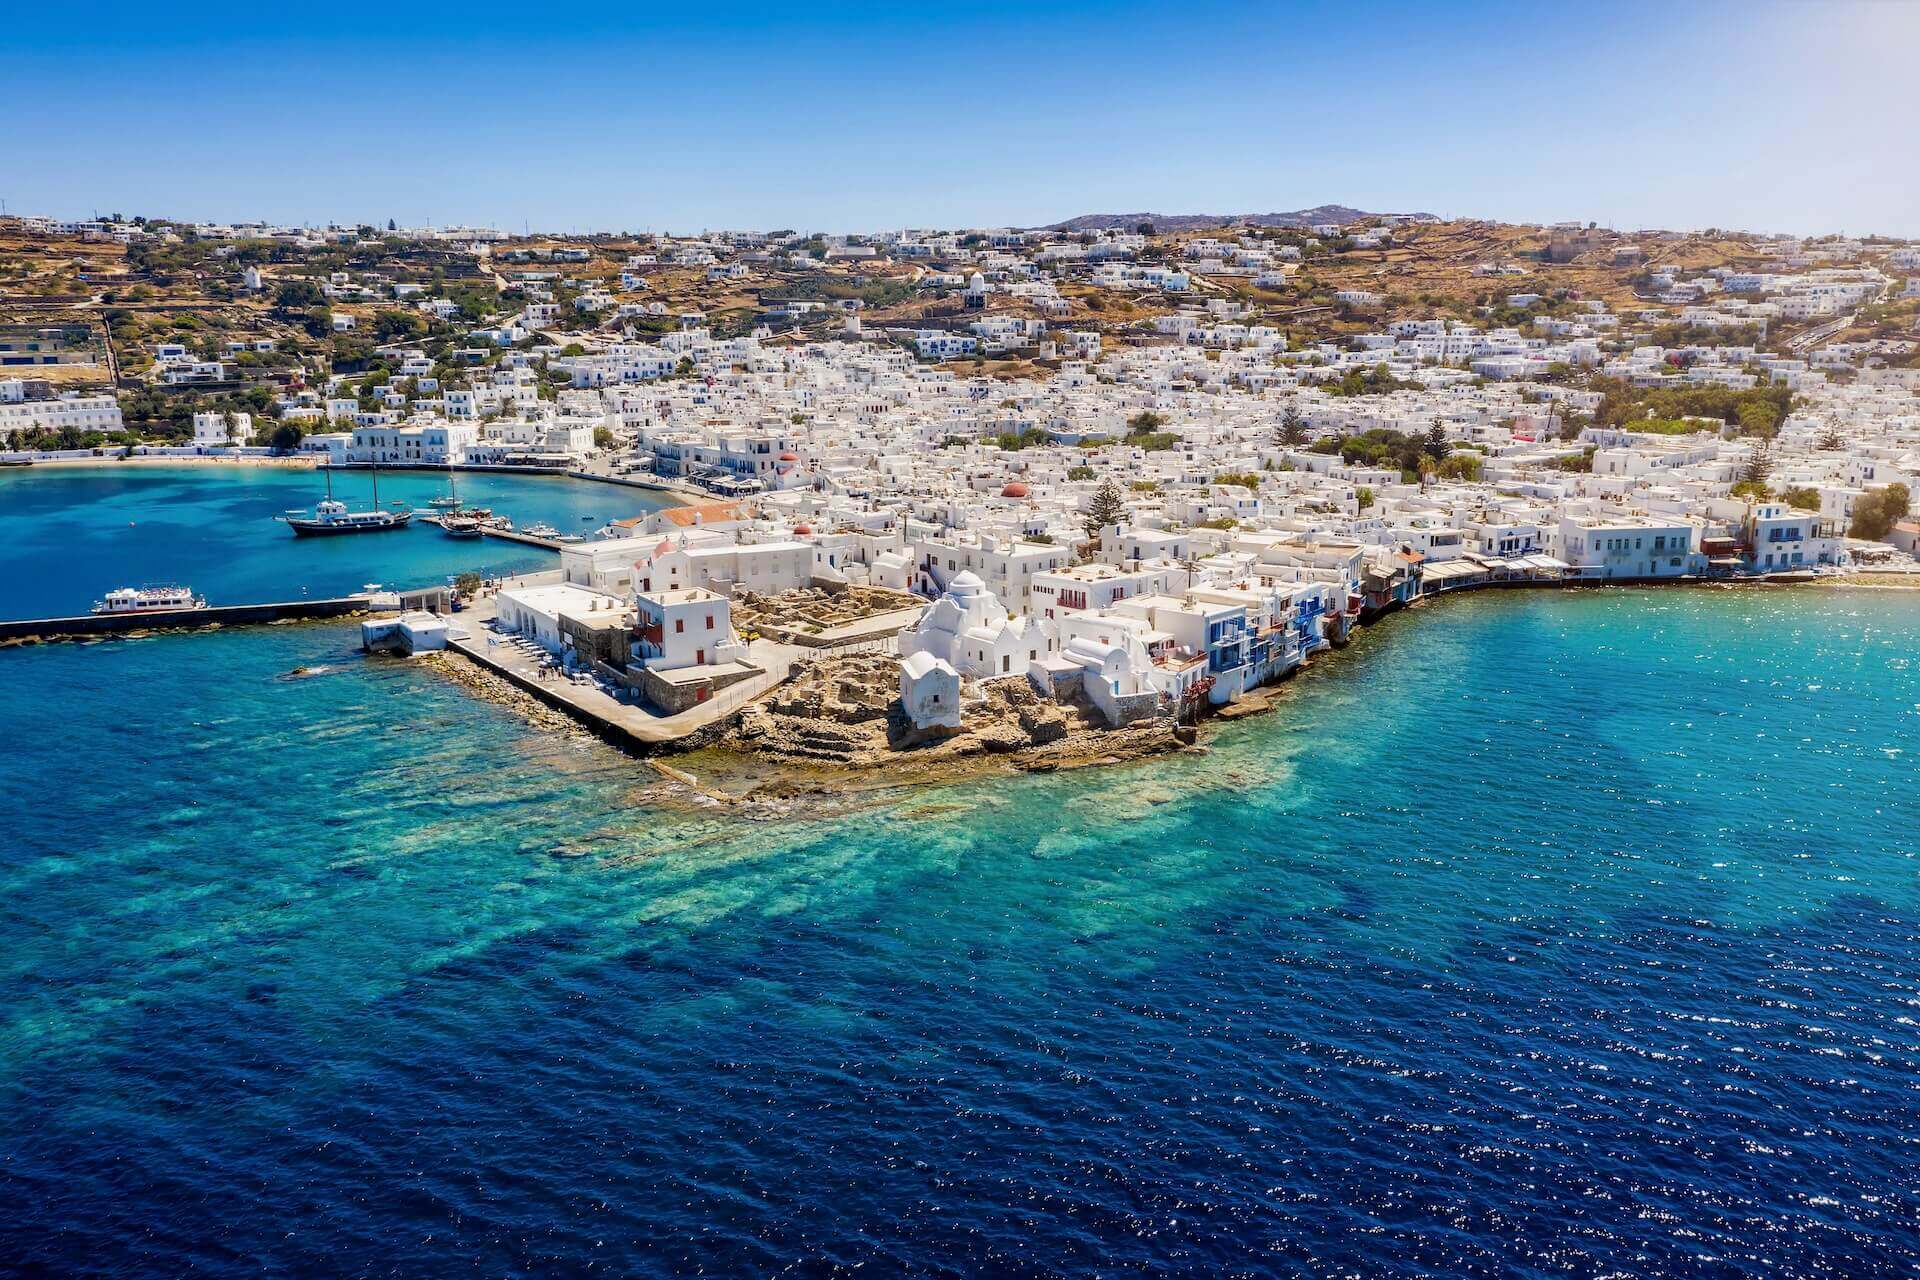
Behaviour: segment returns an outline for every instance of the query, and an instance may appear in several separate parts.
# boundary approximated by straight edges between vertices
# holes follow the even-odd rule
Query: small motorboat
[[[478,519],[466,516],[448,515],[440,521],[441,530],[449,537],[460,539],[476,539],[482,536],[482,525]]]

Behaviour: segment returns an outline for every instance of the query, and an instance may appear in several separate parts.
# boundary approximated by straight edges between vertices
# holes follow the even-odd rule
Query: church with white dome
[[[1043,659],[1054,651],[1057,643],[1052,628],[1040,620],[1025,616],[1012,616],[993,591],[972,571],[961,571],[951,581],[946,590],[925,609],[915,626],[899,636],[902,658],[922,652],[949,664],[963,676],[979,680],[1026,675],[1030,664]]]

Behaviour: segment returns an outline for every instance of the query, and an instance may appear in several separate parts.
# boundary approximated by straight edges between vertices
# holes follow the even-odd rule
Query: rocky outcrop
[[[1023,767],[1043,767],[1043,756],[1056,765],[1085,755],[1138,754],[1175,745],[1165,730],[1143,729],[1119,736],[1105,731],[1087,709],[1057,705],[1039,696],[1024,679],[999,680],[972,687],[964,698],[961,729],[915,730],[898,704],[897,659],[886,655],[848,655],[813,664],[761,703],[744,711],[719,745],[776,759],[866,765],[912,761],[918,764],[988,755],[1018,757]]]

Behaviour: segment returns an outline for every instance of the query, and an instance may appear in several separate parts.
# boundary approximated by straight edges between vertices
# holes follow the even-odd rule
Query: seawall
[[[254,625],[285,621],[340,618],[370,611],[371,601],[366,595],[339,598],[222,606],[199,609],[160,610],[115,614],[98,614],[27,620],[0,620],[0,644],[95,638],[164,630],[198,629],[210,626]]]

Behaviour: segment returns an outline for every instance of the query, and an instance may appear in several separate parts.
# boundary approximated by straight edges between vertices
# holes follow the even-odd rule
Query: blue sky
[[[1919,234],[1920,4],[1878,0],[1791,3],[1363,4],[1079,3],[725,5],[714,7],[405,3],[389,8],[302,6],[303,13],[108,2],[79,9],[22,4],[0,24],[0,196],[14,212],[489,224],[518,229],[879,228],[1042,223],[1084,212],[1256,212],[1339,202],[1370,209],[1524,220],[1589,219],[1616,226]]]

